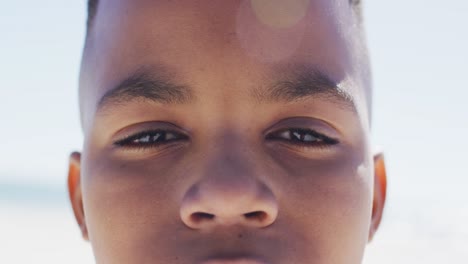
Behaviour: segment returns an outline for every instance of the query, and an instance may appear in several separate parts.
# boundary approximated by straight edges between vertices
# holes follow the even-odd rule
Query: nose
[[[251,227],[261,228],[266,227],[274,223],[278,214],[278,204],[272,191],[264,184],[255,178],[244,175],[219,175],[212,177],[207,177],[192,185],[185,194],[180,207],[180,216],[184,224],[193,229],[207,229],[219,226],[241,225]]]

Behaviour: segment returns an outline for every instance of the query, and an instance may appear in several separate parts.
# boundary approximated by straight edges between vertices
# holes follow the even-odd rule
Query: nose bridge
[[[206,228],[223,225],[240,224],[259,227],[269,225],[274,222],[277,214],[277,204],[273,193],[259,177],[259,169],[254,162],[252,153],[245,144],[238,141],[234,140],[217,145],[206,154],[201,169],[201,174],[198,181],[189,188],[184,196],[180,210],[183,222],[188,226],[195,229]]]
[[[230,187],[238,187],[249,188],[253,183],[255,179],[255,172],[257,169],[254,163],[251,162],[253,158],[247,147],[241,142],[233,140],[227,144],[218,145],[209,157],[203,169],[203,177],[205,181],[210,182],[217,185],[221,188]],[[223,191],[228,191],[236,188],[228,188]]]
[[[237,189],[247,189],[252,188],[255,184],[255,179],[259,172],[259,164],[255,164],[254,150],[252,150],[252,145],[246,137],[236,133],[226,131],[220,135],[215,136],[211,146],[205,153],[205,159],[201,168],[201,182],[208,187],[212,185],[217,187],[216,189],[227,193],[235,191]]]

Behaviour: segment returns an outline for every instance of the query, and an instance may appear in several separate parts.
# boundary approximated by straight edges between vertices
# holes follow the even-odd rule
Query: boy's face
[[[82,154],[71,154],[69,186],[73,207],[84,237],[90,240],[98,263],[284,263],[345,264],[360,263],[365,245],[379,224],[385,196],[385,173],[381,156],[373,156],[369,145],[368,82],[365,73],[366,65],[360,41],[356,15],[346,0],[297,0],[205,1],[101,0],[86,46],[80,82],[80,100],[85,142]]]

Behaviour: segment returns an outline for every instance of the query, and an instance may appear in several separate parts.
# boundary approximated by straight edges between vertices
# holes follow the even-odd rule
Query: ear
[[[374,156],[374,182],[373,199],[372,216],[369,234],[368,241],[369,242],[372,240],[380,224],[382,218],[386,197],[387,181],[386,176],[386,172],[384,158],[383,154],[379,153]]]
[[[81,154],[77,152],[74,152],[70,154],[69,162],[68,183],[69,196],[74,214],[80,228],[82,235],[85,240],[88,240],[88,233],[86,225],[83,204],[81,186],[80,174],[81,158]]]

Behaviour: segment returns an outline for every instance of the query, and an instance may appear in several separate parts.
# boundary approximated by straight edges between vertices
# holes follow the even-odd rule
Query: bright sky
[[[38,1],[14,0],[3,3],[0,9],[0,76],[1,80],[0,93],[0,119],[1,123],[0,136],[2,140],[0,150],[0,184],[5,181],[42,183],[47,182],[53,183],[64,182],[68,153],[71,149],[79,149],[82,141],[78,118],[77,93],[77,77],[84,32],[85,8],[85,0],[75,1],[44,0]]]
[[[460,223],[468,221],[468,110],[468,88],[466,79],[468,74],[468,2],[460,0],[399,0],[387,1],[365,0],[365,18],[374,75],[375,94],[374,99],[373,137],[376,144],[385,150],[389,181],[389,205],[387,213],[396,217],[404,204],[418,210],[420,202],[426,203],[420,213],[430,212],[421,218],[433,230],[447,234],[448,214],[456,217]],[[50,0],[32,1],[16,0],[3,2],[0,12],[0,185],[7,184],[65,185],[68,155],[70,151],[80,149],[82,138],[79,123],[77,99],[77,81],[81,51],[84,35],[85,13],[85,0],[72,1]],[[450,213],[434,217],[440,208],[445,208]]]

